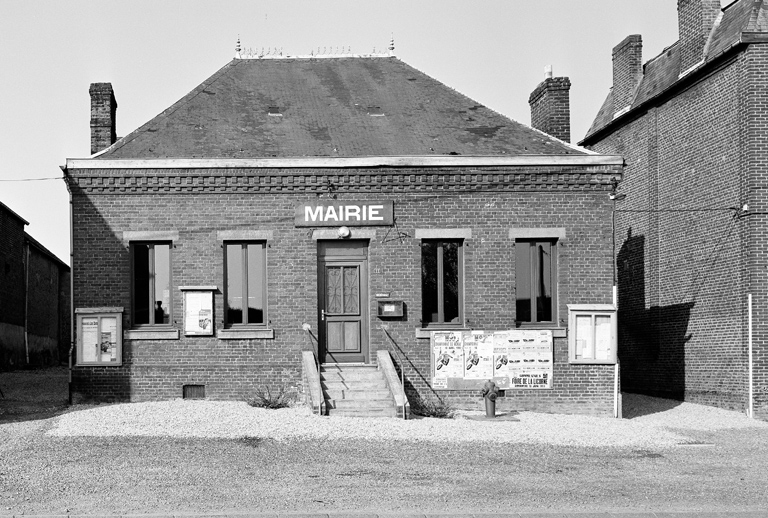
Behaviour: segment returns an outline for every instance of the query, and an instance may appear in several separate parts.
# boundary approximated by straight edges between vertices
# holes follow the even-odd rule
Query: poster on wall
[[[213,291],[184,291],[184,331],[185,335],[199,335],[206,336],[213,335]]]
[[[117,321],[115,317],[101,317],[100,342],[100,362],[117,362]]]
[[[98,361],[99,341],[99,318],[83,318],[81,322],[82,343],[82,362],[94,362]]]
[[[464,365],[464,379],[487,380],[493,376],[493,349],[492,334],[490,337],[481,331],[468,331],[463,333]]]
[[[479,387],[487,380],[492,379],[500,389],[552,389],[553,355],[552,331],[548,330],[526,330],[514,329],[502,331],[473,331],[451,332],[443,331],[431,333],[433,368],[432,372],[434,388],[452,389],[471,389]]]
[[[513,339],[510,345],[515,357],[514,367],[510,369],[510,388],[543,389],[552,388],[552,333],[548,330],[524,330],[512,335]]]
[[[461,333],[451,332],[434,332],[431,336],[432,349],[433,355],[433,387],[438,388],[447,388],[447,382],[448,378],[453,378],[462,377],[463,373],[463,362],[464,358],[462,344],[462,337]]]

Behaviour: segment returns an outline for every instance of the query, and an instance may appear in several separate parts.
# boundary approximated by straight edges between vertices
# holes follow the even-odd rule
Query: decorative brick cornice
[[[503,192],[553,190],[561,191],[610,190],[614,179],[621,180],[623,168],[611,165],[579,168],[557,167],[431,169],[413,170],[382,169],[368,170],[326,169],[321,170],[309,169],[178,169],[168,170],[146,169],[109,170],[92,169],[70,170],[66,177],[74,193],[100,194],[195,193],[288,193],[397,193],[499,191]]]

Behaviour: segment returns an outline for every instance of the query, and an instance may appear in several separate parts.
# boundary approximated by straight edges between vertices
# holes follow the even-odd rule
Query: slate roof
[[[740,42],[743,33],[768,33],[768,0],[737,0],[724,8],[721,19],[713,27],[704,59],[705,63],[712,61]],[[630,112],[652,98],[662,93],[678,81],[681,72],[679,42],[676,42],[644,65],[642,78],[637,88],[631,107]],[[608,95],[586,135],[584,141],[592,135],[612,122],[614,113],[612,91],[609,91]]]
[[[168,109],[97,156],[101,159],[200,158],[326,157],[464,155],[532,155],[589,154],[586,150],[570,145],[499,114],[393,57],[366,57],[259,59],[235,59]]]

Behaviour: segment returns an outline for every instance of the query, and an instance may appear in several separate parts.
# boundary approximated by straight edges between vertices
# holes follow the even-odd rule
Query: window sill
[[[588,359],[569,359],[569,364],[596,365],[614,365],[618,362],[615,360],[610,360]]]
[[[427,328],[416,328],[415,335],[417,339],[430,339],[430,332],[454,332],[469,331],[472,329],[465,327],[431,327]]]
[[[122,366],[122,361],[118,362],[80,362],[75,364],[74,367],[118,367]]]
[[[260,329],[220,329],[217,333],[217,338],[224,340],[260,339],[274,339],[274,329],[262,328]]]
[[[180,336],[180,331],[175,328],[139,328],[125,331],[125,339],[132,340],[178,340]]]

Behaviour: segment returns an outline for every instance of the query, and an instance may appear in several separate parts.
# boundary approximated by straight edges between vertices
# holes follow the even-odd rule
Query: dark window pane
[[[532,322],[531,305],[531,278],[532,276],[530,258],[530,244],[526,242],[517,242],[515,247],[516,251],[515,276],[516,290],[516,320],[523,322]]]
[[[443,296],[444,322],[458,322],[459,314],[459,246],[457,242],[442,243],[443,251]]]
[[[437,257],[437,242],[425,241],[422,244],[422,319],[423,323],[430,323],[438,321],[438,287],[437,282],[438,278]]]
[[[247,244],[247,262],[248,266],[247,270],[248,324],[257,324],[264,323],[263,316],[263,298],[264,262],[263,245],[255,244]]]
[[[556,286],[556,278],[555,243],[550,241],[518,241],[515,246],[516,254],[515,262],[516,280],[516,320],[520,322],[553,322],[555,318],[554,297]]]
[[[552,314],[552,248],[551,243],[538,243],[536,249],[538,264],[537,272],[538,274],[538,280],[536,303],[536,322],[553,321]]]
[[[155,324],[168,324],[170,320],[170,246],[166,244],[157,244],[153,245],[154,253],[154,291],[155,299],[154,303],[155,311]]]
[[[150,324],[150,307],[154,307],[154,303],[150,300],[151,296],[150,291],[150,249],[149,245],[133,245],[133,252],[134,282],[134,313],[133,318],[135,324]]]
[[[243,323],[243,272],[242,249],[241,245],[230,245],[226,245],[227,307],[227,323],[232,324]]]

